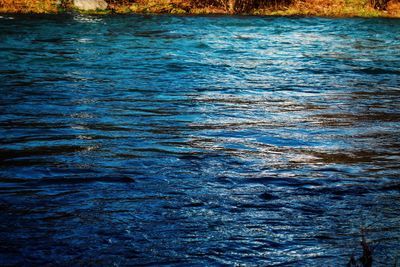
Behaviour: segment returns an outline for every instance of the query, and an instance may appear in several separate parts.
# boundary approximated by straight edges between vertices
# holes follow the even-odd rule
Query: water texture
[[[361,255],[360,229],[367,229],[366,236],[374,250],[374,266],[393,266],[400,253],[400,20],[369,19],[275,18],[249,17],[97,16],[76,15],[54,16],[19,16],[1,15],[0,24],[0,265],[169,266],[344,266],[352,254]]]

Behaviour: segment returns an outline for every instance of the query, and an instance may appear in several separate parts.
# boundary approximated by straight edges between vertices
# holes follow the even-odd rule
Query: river
[[[0,21],[0,265],[125,266],[344,266],[352,255],[361,256],[360,234],[362,229],[373,251],[374,266],[393,266],[400,251],[400,20],[208,16],[94,16],[73,14],[65,15],[3,15]]]

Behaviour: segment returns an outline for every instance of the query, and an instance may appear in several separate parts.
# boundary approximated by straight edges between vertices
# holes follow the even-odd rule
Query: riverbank
[[[250,1],[241,1],[246,3],[233,7],[231,1],[213,1],[179,0],[140,0],[136,1],[124,0],[120,1],[112,0],[107,1],[107,8],[103,10],[88,10],[84,11],[75,8],[71,0],[0,0],[0,13],[62,13],[72,11],[93,14],[108,14],[112,13],[121,14],[137,13],[142,14],[171,14],[186,15],[229,14],[261,15],[272,16],[309,16],[332,17],[379,17],[400,18],[400,0],[393,0],[385,2],[384,6],[380,5],[380,1],[375,0],[301,0],[267,1],[263,4],[252,6],[248,4]]]

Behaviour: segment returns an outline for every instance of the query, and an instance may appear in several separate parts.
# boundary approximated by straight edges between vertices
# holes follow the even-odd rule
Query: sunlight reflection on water
[[[0,16],[0,134],[1,138],[0,203],[1,240],[0,263],[8,265],[78,264],[89,265],[247,265],[251,266],[278,265],[325,266],[345,265],[353,252],[359,253],[360,227],[369,226],[368,238],[380,247],[373,253],[377,265],[393,262],[399,247],[399,186],[400,56],[397,20],[232,17],[114,16],[73,15],[69,16],[17,16],[14,21]]]

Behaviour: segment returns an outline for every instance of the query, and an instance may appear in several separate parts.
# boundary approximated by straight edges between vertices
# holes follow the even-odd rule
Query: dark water
[[[367,229],[366,236],[374,250],[375,266],[393,266],[400,250],[400,20],[231,17],[112,16],[96,17],[79,15],[34,17],[16,17],[1,15],[0,20],[0,156],[0,265],[73,265],[116,266],[135,265],[202,266],[207,265],[284,266],[344,266],[352,253],[361,256],[360,229]]]

